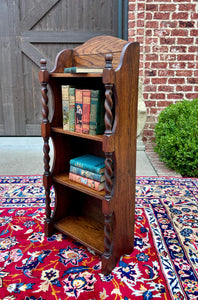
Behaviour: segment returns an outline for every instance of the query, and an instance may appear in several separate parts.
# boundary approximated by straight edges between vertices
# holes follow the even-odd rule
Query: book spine
[[[104,120],[104,110],[103,108],[104,104],[101,97],[101,91],[99,90],[92,90],[91,92],[91,96],[90,115],[90,128],[89,133],[93,135],[100,134],[102,134],[104,131],[104,126],[101,124],[105,122],[101,119],[103,118]]]
[[[75,131],[79,133],[82,133],[82,120],[83,106],[82,97],[83,93],[81,92],[84,90],[80,89],[76,89],[75,92]]]
[[[101,183],[91,179],[77,175],[78,174],[74,174],[70,172],[69,175],[69,179],[76,182],[84,185],[97,191],[100,191],[104,189],[104,183],[101,184]]]
[[[106,168],[97,167],[89,164],[89,165],[84,163],[84,162],[75,161],[71,159],[70,161],[70,165],[83,169],[87,170],[94,173],[100,174],[104,173],[104,169]]]
[[[91,90],[83,90],[83,106],[82,123],[82,132],[86,134],[90,133],[89,132],[90,113],[90,108],[91,94]]]
[[[69,130],[69,85],[62,85],[62,103],[63,119],[63,129],[65,130]]]
[[[70,168],[70,172],[87,178],[92,179],[99,182],[103,182],[105,179],[104,174],[100,174],[94,173],[84,169],[81,169],[77,167],[75,167],[71,165]]]
[[[69,90],[69,130],[73,132],[75,131],[75,89],[74,87],[70,87]]]

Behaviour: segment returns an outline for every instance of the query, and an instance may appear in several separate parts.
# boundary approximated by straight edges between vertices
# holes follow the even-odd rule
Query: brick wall
[[[144,0],[129,0],[129,41],[139,41],[141,46],[140,65],[140,74],[143,84],[143,96],[147,110],[147,122],[144,131],[144,140],[151,140],[154,136],[154,128],[160,111],[170,104],[183,99],[189,99],[198,98],[198,1],[188,0],[168,0],[164,1]]]

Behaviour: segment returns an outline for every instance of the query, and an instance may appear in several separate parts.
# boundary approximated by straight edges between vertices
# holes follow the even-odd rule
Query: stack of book
[[[105,178],[104,174],[105,166],[105,160],[104,158],[92,155],[87,154],[82,156],[74,158],[70,160],[70,166],[69,179],[78,183],[82,184],[95,190],[100,191],[104,189]]]
[[[72,86],[68,85],[62,85],[62,96],[63,118],[63,129],[65,130],[74,131],[80,133],[95,135],[99,134],[103,134],[105,126],[104,123],[104,115],[105,111],[104,106],[104,99],[103,94],[100,90],[82,89],[78,89]]]

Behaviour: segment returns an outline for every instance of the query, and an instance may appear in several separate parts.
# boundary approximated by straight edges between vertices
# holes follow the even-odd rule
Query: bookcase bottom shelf
[[[78,241],[87,247],[91,248],[99,254],[102,255],[104,251],[104,225],[98,222],[93,219],[82,216],[76,217],[72,216],[68,216],[55,223],[54,226],[56,229]]]

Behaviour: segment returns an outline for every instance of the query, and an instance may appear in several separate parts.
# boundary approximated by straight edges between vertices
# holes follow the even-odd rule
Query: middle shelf
[[[75,189],[79,191],[92,196],[99,199],[103,200],[104,196],[105,196],[105,192],[104,190],[99,192],[83,185],[76,182],[70,180],[69,178],[69,174],[67,173],[63,173],[53,176],[53,181],[54,181],[65,186],[67,186],[71,188]]]

